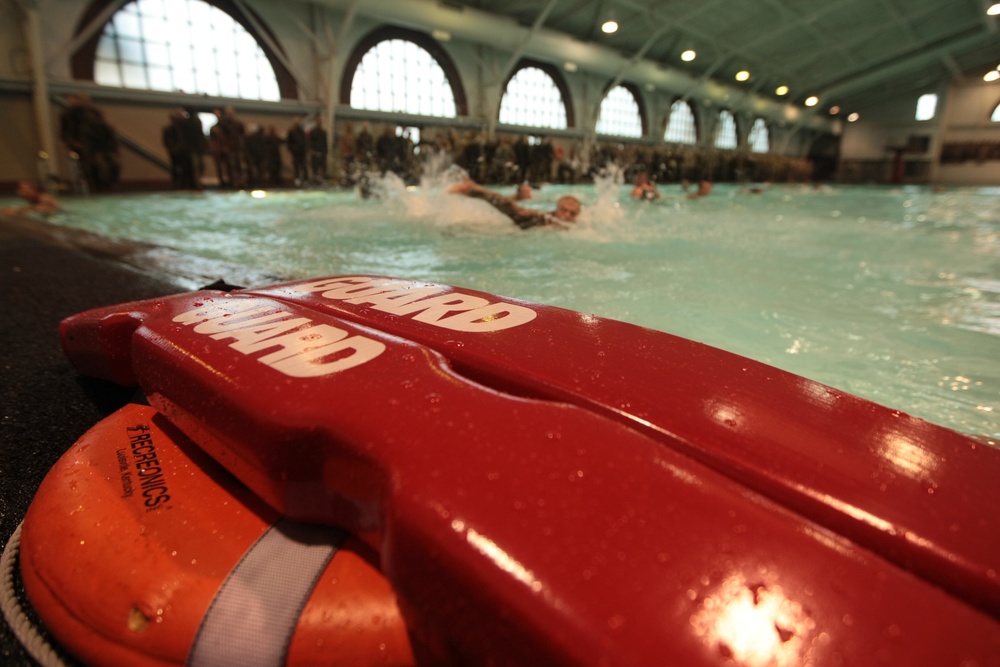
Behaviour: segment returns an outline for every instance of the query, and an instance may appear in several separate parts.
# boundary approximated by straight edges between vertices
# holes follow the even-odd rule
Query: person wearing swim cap
[[[471,179],[466,180],[450,188],[450,192],[484,200],[501,212],[510,217],[517,226],[522,229],[528,229],[536,227],[553,227],[561,229],[569,229],[576,221],[581,209],[581,203],[576,197],[569,195],[561,197],[557,202],[556,210],[548,212],[525,208],[517,204],[511,199],[501,194],[488,190]]]

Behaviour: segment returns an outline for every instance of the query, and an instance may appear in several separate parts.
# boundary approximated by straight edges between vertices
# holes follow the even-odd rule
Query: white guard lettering
[[[295,291],[306,293],[320,293],[320,297],[355,305],[369,305],[375,310],[398,315],[409,315],[413,320],[456,331],[473,332],[490,332],[504,330],[532,321],[537,315],[536,311],[523,306],[502,302],[493,303],[483,298],[454,291],[446,292],[446,288],[426,283],[376,277],[350,276],[317,281],[294,286]]]
[[[305,317],[292,317],[292,313],[258,305],[252,300],[233,299],[223,302],[216,302],[175,316],[172,321],[186,325],[194,325],[193,331],[219,341],[233,339],[229,347],[245,355],[272,350],[256,360],[290,377],[318,377],[346,370],[376,358],[386,349],[384,343],[359,335],[349,336],[347,331],[326,324],[316,323]]]

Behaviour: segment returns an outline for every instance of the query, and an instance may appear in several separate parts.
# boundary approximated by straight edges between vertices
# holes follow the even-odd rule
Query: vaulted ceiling
[[[845,110],[862,108],[881,99],[910,92],[931,92],[943,83],[968,76],[981,80],[983,73],[1000,65],[1000,17],[987,15],[988,0],[697,0],[445,0],[444,5],[497,15],[534,30],[544,29],[618,51],[625,59],[642,59],[683,71],[697,79],[714,80],[758,95],[799,104],[812,94],[821,98],[820,109],[836,105]],[[616,19],[620,28],[613,34],[602,33],[601,24],[609,17]],[[696,59],[686,63],[680,55],[688,49],[696,52]],[[734,75],[744,69],[751,74],[746,82],[737,82]],[[790,90],[783,98],[775,94],[780,85]]]

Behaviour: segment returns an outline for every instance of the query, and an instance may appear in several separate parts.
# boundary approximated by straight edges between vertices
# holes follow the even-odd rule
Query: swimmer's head
[[[17,195],[26,199],[31,199],[38,196],[40,192],[39,188],[33,183],[27,180],[20,180],[17,185]]]
[[[553,215],[556,219],[569,222],[575,222],[581,210],[581,202],[575,197],[567,195],[560,198],[557,203],[557,207]]]

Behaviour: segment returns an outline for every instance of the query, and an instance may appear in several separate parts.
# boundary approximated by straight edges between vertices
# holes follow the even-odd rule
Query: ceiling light
[[[681,59],[686,62],[693,61],[696,57],[696,51],[688,49],[681,53]]]
[[[812,107],[817,105],[819,100],[817,96],[811,96],[805,99],[805,106]]]
[[[995,3],[987,9],[987,14],[991,16],[995,16],[1000,15],[1000,3]]]
[[[618,29],[618,22],[612,19],[604,22],[601,27],[602,32],[608,34],[615,33]]]
[[[992,70],[983,77],[984,81],[991,82],[1000,79],[1000,71],[996,70]]]
[[[859,115],[857,112],[853,112],[847,116],[847,121],[852,123],[857,121],[859,119]]]
[[[432,30],[432,37],[437,40],[443,42],[449,42],[451,39],[451,34],[447,31],[439,29]]]
[[[566,61],[564,64],[564,69],[568,72],[575,72],[579,69],[576,63],[571,61]]]
[[[787,94],[789,92],[789,88],[785,85],[781,85],[775,90],[775,94],[779,96],[783,96]]]
[[[750,74],[747,70],[742,70],[737,72],[735,76],[735,80],[742,82],[746,81],[750,78]]]
[[[832,115],[836,115],[840,113],[841,109],[842,108],[837,105],[835,105],[830,108],[829,113]]]

